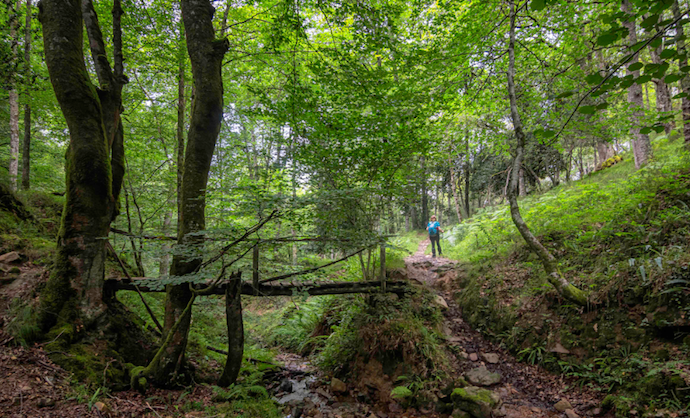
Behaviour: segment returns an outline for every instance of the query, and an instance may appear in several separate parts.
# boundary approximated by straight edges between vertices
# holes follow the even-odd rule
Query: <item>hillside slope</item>
[[[529,197],[521,201],[523,214],[535,233],[557,258],[561,272],[577,286],[590,292],[591,307],[584,309],[565,303],[548,283],[536,257],[530,253],[512,224],[506,206],[486,212],[453,229],[448,235],[450,257],[462,261],[458,278],[452,285],[455,297],[467,321],[524,360],[578,379],[578,384],[611,394],[603,404],[615,410],[617,416],[637,416],[659,410],[686,411],[690,409],[690,273],[690,161],[680,142],[669,143],[664,138],[655,144],[655,160],[637,173],[630,159],[591,175],[580,181],[558,187],[546,193]]]

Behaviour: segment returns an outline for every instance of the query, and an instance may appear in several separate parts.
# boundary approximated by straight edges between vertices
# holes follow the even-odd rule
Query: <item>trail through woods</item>
[[[518,362],[516,358],[496,345],[488,341],[478,332],[470,327],[463,319],[461,310],[453,298],[453,294],[458,291],[456,284],[457,275],[462,274],[453,261],[441,257],[435,258],[424,254],[430,242],[428,239],[421,242],[416,253],[405,260],[408,277],[433,289],[448,307],[444,312],[444,331],[447,343],[453,346],[455,357],[453,367],[457,376],[478,375],[486,374],[477,370],[485,367],[489,372],[498,373],[501,377],[501,382],[487,387],[501,397],[504,409],[498,412],[509,418],[526,418],[591,416],[601,414],[597,408],[601,401],[601,396],[595,392],[577,389],[573,381],[551,374],[540,367]]]
[[[437,304],[443,305],[445,342],[453,353],[452,366],[454,377],[466,377],[470,382],[491,379],[491,372],[500,374],[501,382],[484,386],[501,397],[504,406],[493,414],[512,418],[598,416],[601,394],[576,388],[574,382],[547,372],[539,367],[519,362],[510,354],[485,339],[463,320],[461,311],[451,295],[458,291],[456,278],[464,273],[452,260],[424,255],[430,241],[421,241],[416,253],[405,259],[407,277],[423,286],[427,286],[438,295]],[[206,416],[200,411],[179,414],[179,406],[169,400],[181,397],[183,390],[152,389],[145,395],[132,391],[106,393],[97,400],[91,393],[80,393],[70,386],[69,373],[50,361],[41,345],[30,347],[12,347],[12,339],[3,329],[11,324],[12,298],[30,298],[37,283],[45,279],[46,271],[29,263],[18,264],[20,272],[16,280],[0,285],[0,380],[0,417],[117,417]],[[308,360],[294,354],[281,354],[276,358],[285,365],[268,376],[267,388],[272,397],[285,406],[285,417],[352,418],[407,418],[447,416],[431,409],[405,409],[398,403],[377,401],[361,382],[345,382],[340,388],[309,364]],[[205,385],[197,385],[184,397],[207,407],[215,404],[212,389]],[[384,376],[373,373],[380,391],[390,391],[392,382]],[[567,411],[561,406],[572,406]]]

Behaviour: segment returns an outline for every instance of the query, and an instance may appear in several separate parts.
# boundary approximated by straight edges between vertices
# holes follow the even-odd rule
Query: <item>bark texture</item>
[[[666,115],[670,114],[673,110],[672,106],[670,93],[667,85],[663,79],[654,79],[656,91],[656,108],[657,112]],[[657,49],[650,48],[650,56],[654,64],[661,64],[662,62],[660,55],[663,48],[660,45]],[[665,133],[668,135],[675,127],[675,121],[671,117],[664,125]]]
[[[631,123],[631,133],[633,136],[633,151],[636,170],[645,165],[652,156],[652,149],[649,136],[641,133],[641,124],[645,114],[643,104],[642,88],[638,83],[633,83],[628,89],[628,101],[632,109],[630,121]],[[622,0],[621,9],[628,16],[623,22],[624,27],[628,28],[628,45],[632,48],[637,42],[636,26],[633,15],[630,14],[631,8],[629,0]],[[638,62],[638,56],[636,55],[626,64],[626,74],[638,78],[640,74],[640,70],[632,71],[629,70],[630,65]]]
[[[11,88],[9,92],[10,128],[10,150],[9,171],[10,185],[13,191],[17,190],[18,163],[19,149],[19,97],[16,79],[13,77]],[[10,15],[9,24],[10,28],[11,48],[11,54],[13,62],[18,61],[18,29],[19,25],[18,16],[18,8],[13,4],[9,11]]]
[[[508,197],[512,219],[517,229],[532,251],[537,254],[548,276],[548,280],[563,297],[580,305],[586,305],[587,301],[586,293],[569,283],[556,268],[556,260],[552,255],[531,232],[528,226],[523,219],[520,212],[518,202],[519,174],[524,156],[524,149],[526,142],[526,138],[521,121],[517,105],[514,77],[515,71],[515,39],[516,15],[515,4],[510,2],[510,34],[508,51],[509,55],[509,66],[507,74],[508,93],[510,101],[510,111],[517,142],[515,157],[513,161],[508,192]]]
[[[22,189],[27,191],[30,187],[30,160],[31,138],[31,108],[30,104],[31,66],[31,21],[32,13],[31,0],[26,0],[25,36],[24,41],[25,42],[24,55],[25,73],[24,71],[25,83],[25,89],[24,94],[25,98],[24,113],[24,133],[22,151]]]
[[[241,280],[238,278],[232,280],[227,286],[225,295],[226,301],[226,317],[228,336],[228,355],[225,367],[218,383],[219,386],[227,387],[235,382],[239,374],[243,356],[244,342],[244,334],[242,314],[241,293]]]
[[[188,53],[191,61],[195,92],[190,119],[190,125],[187,137],[181,192],[180,222],[178,226],[178,245],[183,248],[183,255],[174,255],[171,270],[171,276],[182,276],[194,274],[201,265],[203,253],[203,237],[197,232],[205,229],[205,195],[210,165],[222,119],[223,89],[221,73],[222,59],[228,48],[227,40],[216,40],[212,20],[214,9],[208,0],[182,0],[182,17],[184,22]],[[156,383],[163,385],[173,384],[182,370],[192,311],[189,304],[193,295],[187,283],[179,285],[167,285],[166,290],[164,331],[171,342],[164,351],[155,370],[151,370],[151,376]]]
[[[684,34],[683,21],[681,18],[681,14],[678,0],[674,0],[672,8],[674,17],[676,20],[680,19],[676,25],[676,31],[675,40],[679,57],[678,67],[682,68],[688,65],[687,50]],[[683,133],[685,146],[690,148],[690,78],[686,75],[680,81],[682,92],[689,96],[681,98],[681,105],[683,124]]]
[[[69,129],[70,141],[66,155],[66,188],[65,201],[59,233],[55,267],[45,289],[42,293],[42,326],[47,330],[59,320],[69,323],[76,320],[90,321],[102,314],[105,308],[103,297],[105,250],[105,239],[108,234],[112,211],[112,176],[109,158],[110,153],[103,122],[101,102],[96,90],[89,78],[83,58],[82,17],[80,1],[66,2],[58,0],[43,0],[39,7],[39,18],[43,26],[45,58],[53,88]]]

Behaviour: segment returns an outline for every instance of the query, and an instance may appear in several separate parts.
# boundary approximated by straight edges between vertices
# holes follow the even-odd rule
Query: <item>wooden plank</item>
[[[258,290],[252,283],[246,282],[242,283],[241,293],[245,295],[258,296],[291,296],[294,291],[303,291],[313,296],[322,295],[348,294],[357,293],[374,293],[380,291],[381,282],[377,280],[376,281],[354,282],[339,282],[323,283],[312,286],[297,285],[293,286],[259,285]],[[112,279],[106,281],[106,284],[116,290],[135,290],[135,282],[140,292],[162,292],[165,290],[159,289],[151,289],[146,284],[146,280],[152,280],[145,278],[136,278],[130,281],[126,279],[122,280]],[[386,292],[400,294],[409,292],[411,287],[407,281],[387,281]],[[220,283],[210,294],[221,295],[225,294],[226,283]]]
[[[385,243],[382,243],[380,247],[380,277],[381,285],[380,283],[381,292],[386,292],[386,258]]]
[[[252,280],[254,288],[256,288],[258,293],[259,283],[259,249],[258,245],[255,245],[253,249],[253,255]]]

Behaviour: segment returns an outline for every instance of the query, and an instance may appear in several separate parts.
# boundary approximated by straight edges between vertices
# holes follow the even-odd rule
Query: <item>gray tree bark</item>
[[[24,42],[25,40],[24,57],[25,70],[24,73],[25,80],[24,85],[24,95],[25,99],[24,112],[24,133],[22,151],[22,189],[27,191],[30,187],[30,160],[31,138],[31,107],[30,103],[31,67],[31,57],[30,53],[31,47],[31,23],[32,11],[31,0],[26,0],[25,33]]]
[[[680,58],[678,64],[679,68],[682,68],[688,65],[687,53],[687,49],[685,41],[683,23],[679,6],[678,0],[674,0],[672,7],[674,18],[679,21],[676,25],[676,33],[675,40],[678,54]],[[681,99],[681,105],[683,124],[683,133],[685,146],[690,148],[690,78],[686,75],[680,81],[682,93],[686,93],[687,96]]]
[[[652,149],[649,136],[641,133],[641,124],[645,114],[643,104],[642,89],[639,84],[633,83],[628,89],[628,101],[632,108],[632,112],[630,120],[631,124],[630,132],[633,136],[632,144],[636,170],[645,165],[652,156]],[[629,0],[623,0],[621,4],[621,10],[629,16],[623,22],[624,27],[628,28],[628,45],[631,49],[637,42],[636,25],[633,17],[630,13],[631,7]],[[629,70],[630,65],[638,62],[638,56],[636,55],[626,64],[626,74],[637,78],[640,74],[639,70],[633,71]]]
[[[511,117],[517,141],[516,150],[511,172],[510,185],[508,193],[511,215],[513,222],[530,249],[538,256],[548,276],[548,280],[563,297],[580,305],[587,305],[587,294],[569,283],[556,268],[556,259],[540,242],[532,233],[521,215],[518,203],[519,172],[522,165],[526,140],[518,109],[514,78],[515,70],[515,55],[516,23],[517,13],[514,4],[511,0],[510,5],[510,27],[508,52],[509,56],[509,67],[507,73],[508,94],[509,96]]]
[[[223,86],[221,73],[222,61],[228,46],[227,39],[217,40],[212,22],[214,9],[208,0],[182,0],[182,18],[184,23],[188,54],[190,58],[195,90],[185,153],[181,192],[180,223],[178,227],[178,245],[185,249],[184,255],[174,255],[171,270],[171,276],[193,275],[201,265],[203,256],[203,237],[197,232],[205,230],[205,216],[206,190],[209,170],[223,115]],[[164,329],[170,343],[155,364],[149,365],[152,379],[162,385],[169,385],[175,382],[185,362],[185,353],[188,337],[193,296],[188,283],[166,286],[165,319]]]

